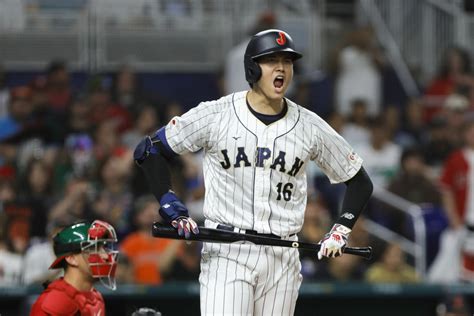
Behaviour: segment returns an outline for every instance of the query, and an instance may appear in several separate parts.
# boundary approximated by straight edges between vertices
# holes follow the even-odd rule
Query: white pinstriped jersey
[[[243,229],[251,229],[263,233],[270,233],[281,236],[286,236],[299,232],[303,223],[307,192],[306,165],[311,159],[318,165],[333,183],[343,182],[353,177],[361,167],[363,161],[353,150],[350,145],[323,120],[319,116],[287,99],[288,111],[284,117],[266,126],[249,111],[246,101],[247,91],[242,91],[208,102],[203,102],[183,115],[172,119],[166,127],[166,138],[171,149],[179,154],[189,151],[194,152],[203,149],[205,154],[203,165],[205,188],[204,216],[211,221],[230,225]]]

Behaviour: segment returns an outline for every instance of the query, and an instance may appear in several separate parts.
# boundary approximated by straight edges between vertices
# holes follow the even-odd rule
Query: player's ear
[[[67,256],[63,259],[68,263],[68,265],[77,267],[78,265],[78,255],[76,254],[72,254]]]

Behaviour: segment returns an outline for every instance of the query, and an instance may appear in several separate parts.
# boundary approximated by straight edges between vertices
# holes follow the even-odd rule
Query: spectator
[[[325,264],[318,271],[315,275],[315,279],[321,282],[341,282],[362,281],[366,270],[366,266],[362,263],[362,257],[345,255],[335,260],[325,260]]]
[[[32,114],[35,125],[35,131],[31,133],[37,138],[41,139],[45,144],[57,146],[62,143],[64,136],[64,113],[55,111],[49,103],[47,85],[47,79],[43,76],[36,76],[29,84],[32,93],[31,100],[33,109]]]
[[[452,93],[460,92],[460,90],[474,91],[474,86],[473,79],[471,74],[472,70],[471,60],[467,51],[459,47],[451,47],[446,50],[437,75],[435,77],[427,86],[425,92],[425,102],[428,106],[427,118],[429,119],[438,113],[441,108],[445,98]],[[470,95],[469,91],[467,94]]]
[[[118,104],[114,104],[111,100],[111,79],[105,76],[98,75],[91,77],[87,84],[89,96],[88,99],[92,110],[90,118],[93,124],[99,125],[106,121],[110,121],[114,122],[118,132],[122,133],[132,127],[132,117],[129,111],[125,108]]]
[[[90,119],[93,108],[85,95],[80,94],[75,97],[72,101],[70,106],[66,114],[66,124],[64,132],[66,137],[71,134],[77,134],[79,133],[92,135],[93,123],[91,119]]]
[[[386,188],[389,182],[394,176],[399,166],[401,148],[392,142],[389,136],[389,131],[383,119],[377,118],[372,121],[370,125],[370,143],[364,146],[358,147],[358,152],[364,159],[364,165],[374,184]]]
[[[346,126],[346,121],[343,115],[342,115],[336,111],[331,111],[328,115],[326,119],[327,123],[337,132],[341,134]]]
[[[34,210],[32,206],[20,200],[15,194],[11,201],[3,203],[4,223],[3,231],[5,232],[5,237],[9,245],[9,250],[19,254],[24,254],[29,244],[34,224],[32,220],[34,214]]]
[[[23,273],[24,283],[28,285],[31,284],[40,284],[56,278],[62,275],[62,271],[58,270],[49,270],[51,263],[55,260],[55,256],[53,248],[53,238],[65,225],[57,221],[53,221],[47,224],[47,238],[42,239],[31,245],[26,251],[23,266]]]
[[[72,179],[78,179],[91,181],[95,180],[97,171],[97,162],[94,155],[94,144],[92,139],[87,133],[72,133],[67,135],[63,147],[60,148],[57,158],[53,167],[54,179],[54,192],[59,193],[63,193],[68,183]]]
[[[10,166],[2,166],[0,169],[0,205],[10,202],[15,200],[16,196],[16,191],[14,186],[15,176],[15,169]],[[1,211],[0,214],[5,215]]]
[[[129,259],[125,254],[121,253],[119,254],[119,258],[118,260],[120,264],[117,265],[116,275],[116,279],[117,283],[122,284],[133,284],[134,282],[134,272],[133,267]]]
[[[465,122],[463,135],[465,143],[464,147],[454,152],[449,156],[442,169],[441,180],[443,205],[451,228],[457,230],[467,229],[466,236],[464,240],[464,246],[462,250],[461,271],[461,279],[468,281],[474,281],[474,206],[472,205],[474,197],[470,189],[473,183],[474,151],[474,118],[468,117]]]
[[[136,119],[133,128],[122,135],[121,141],[128,149],[133,150],[139,142],[146,135],[153,133],[154,129],[158,125],[159,119],[155,108],[150,105],[146,105],[138,111]]]
[[[367,109],[367,104],[365,100],[361,99],[355,99],[351,101],[351,112],[348,118],[348,122],[343,126],[341,136],[343,136],[346,140],[352,144],[355,149],[361,146],[368,144],[370,139],[369,120]]]
[[[99,163],[103,162],[115,152],[121,152],[126,151],[126,148],[121,145],[120,140],[120,135],[118,132],[118,127],[116,121],[112,120],[105,120],[100,123],[96,128],[94,132],[94,159]]]
[[[131,66],[123,65],[118,71],[115,76],[112,88],[112,94],[111,96],[112,102],[128,110],[130,113],[135,114],[140,110],[139,107],[142,103],[144,101],[145,97],[140,89],[140,86],[136,75],[134,71]]]
[[[31,96],[33,107],[34,112],[48,112],[52,110],[49,103],[47,87],[47,80],[45,76],[39,75],[34,78],[28,85],[32,92],[32,98]]]
[[[395,142],[404,148],[419,146],[424,146],[428,140],[427,126],[423,119],[423,104],[419,98],[411,98],[406,105],[402,114],[401,127],[398,133],[395,138]]]
[[[396,137],[400,129],[400,108],[394,105],[387,105],[383,110],[382,112],[382,116],[389,135],[389,139],[394,140],[395,140]]]
[[[56,202],[52,207],[49,213],[49,222],[55,221],[76,222],[83,220],[87,220],[91,219],[92,210],[91,205],[95,195],[95,191],[91,182],[83,179],[71,178],[66,185],[63,198]]]
[[[48,99],[48,103],[52,108],[56,112],[60,112],[65,113],[68,105],[70,104],[72,95],[72,90],[70,86],[70,81],[68,69],[65,61],[58,59],[56,59],[51,61],[46,70],[46,86]]]
[[[431,204],[437,206],[441,206],[440,192],[430,177],[428,169],[425,164],[422,152],[415,148],[404,149],[400,159],[400,168],[396,175],[390,182],[387,189],[393,193],[415,204]],[[392,229],[399,233],[406,233],[407,226],[406,215],[398,209],[394,209],[386,205],[383,212]]]
[[[22,282],[21,271],[23,263],[23,256],[22,249],[18,249],[18,242],[12,239],[11,236],[9,224],[9,215],[5,210],[5,206],[15,201],[16,197],[16,192],[14,186],[14,170],[3,166],[0,170],[0,204],[2,207],[2,212],[0,212],[0,286],[19,286]]]
[[[2,66],[0,64],[0,119],[1,119],[8,115],[8,108],[10,93],[9,89],[6,84],[6,74]]]
[[[183,177],[185,196],[187,196],[186,200],[186,204],[189,212],[198,223],[204,223],[204,217],[203,211],[204,201],[204,194],[205,192],[202,165],[203,155],[201,151],[196,153],[191,153],[185,154],[179,157],[183,164],[183,168],[181,172]]]
[[[0,286],[5,287],[18,287],[22,285],[22,269],[24,257],[22,253],[19,253],[14,250],[8,240],[0,240]]]
[[[462,127],[464,122],[465,117],[468,113],[469,107],[469,103],[468,99],[464,96],[460,94],[451,94],[446,97],[441,115],[446,119],[448,132],[450,139],[451,144],[457,148],[461,147],[463,143]]]
[[[11,90],[9,105],[8,110],[8,115],[0,120],[0,140],[3,141],[16,135],[20,133],[25,127],[26,122],[31,118],[32,110],[31,93],[31,89],[26,86],[19,86]]]
[[[110,223],[115,227],[119,237],[125,236],[130,230],[130,221],[133,201],[133,197],[129,187],[128,182],[131,172],[132,161],[130,153],[117,151],[104,162],[99,172],[100,190],[97,198],[93,204],[93,208],[94,216]]]
[[[374,283],[415,283],[421,281],[414,268],[407,264],[402,250],[398,244],[388,244],[383,254],[381,259],[370,267],[367,269],[365,277],[366,281]]]
[[[165,120],[165,124],[167,123],[173,118],[177,116],[181,116],[183,114],[183,110],[182,105],[176,102],[171,102],[167,104],[166,105],[164,118]]]
[[[367,112],[369,116],[373,117],[380,114],[382,89],[381,80],[381,76],[379,68],[382,66],[382,58],[376,47],[375,38],[372,28],[366,27],[361,27],[349,33],[334,55],[335,61],[335,65],[334,70],[336,74],[335,93],[336,110],[345,116],[350,114],[352,100],[357,99],[364,99],[367,104]]]
[[[157,285],[162,283],[166,275],[171,269],[176,260],[177,256],[182,252],[182,241],[154,238],[151,234],[150,223],[158,221],[159,217],[157,211],[159,205],[153,196],[141,196],[135,203],[135,209],[133,218],[133,222],[136,226],[137,230],[126,237],[121,244],[121,250],[129,259],[133,267],[134,273],[134,282],[141,284]]]
[[[298,239],[304,242],[309,242],[316,243],[323,238],[330,225],[332,220],[328,211],[324,207],[321,200],[314,195],[309,195],[305,212],[304,224],[298,237]],[[321,268],[321,266],[327,264],[326,260],[322,262],[317,262],[314,260],[315,252],[300,250],[300,258],[302,266],[301,272],[305,281],[317,281],[315,276]]]
[[[31,237],[46,237],[46,232],[48,212],[52,204],[53,195],[52,178],[52,170],[46,163],[44,160],[33,159],[29,163],[24,174],[22,179],[20,181],[21,184],[19,192],[20,198],[26,205],[30,206],[33,211],[31,219]]]
[[[388,190],[402,197],[411,202],[417,204],[427,203],[437,205],[441,205],[440,193],[436,185],[433,183],[426,165],[424,159],[422,152],[416,148],[407,148],[403,152],[400,159],[400,164],[401,168],[393,180],[389,183]]]
[[[452,137],[449,132],[448,126],[445,118],[438,117],[440,118],[435,118],[428,124],[427,137],[427,142],[422,148],[426,163],[437,173],[448,156],[456,149],[455,145],[451,141]]]

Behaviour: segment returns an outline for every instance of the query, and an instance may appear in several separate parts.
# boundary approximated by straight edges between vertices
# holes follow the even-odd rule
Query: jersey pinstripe
[[[300,273],[301,266],[297,249],[254,245],[250,244],[220,244],[204,243],[202,254],[200,279],[201,287],[201,315],[208,315],[293,315],[300,285],[302,280]]]
[[[311,160],[315,162],[333,183],[345,182],[355,175],[362,165],[362,159],[356,154],[348,143],[317,115],[287,99],[288,110],[285,117],[269,125],[262,123],[249,110],[246,103],[246,91],[226,96],[218,100],[202,103],[181,116],[173,118],[166,127],[166,137],[169,145],[173,151],[179,154],[189,151],[193,152],[203,149],[205,153],[203,165],[205,188],[204,216],[214,222],[226,224],[243,229],[252,229],[262,233],[271,233],[281,236],[286,236],[299,232],[302,227],[306,202],[307,186],[305,166]]]

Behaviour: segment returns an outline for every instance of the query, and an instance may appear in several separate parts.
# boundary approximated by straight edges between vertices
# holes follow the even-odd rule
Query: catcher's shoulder
[[[38,303],[38,308],[48,314],[53,315],[74,315],[78,311],[78,307],[73,295],[68,289],[57,282],[53,282],[48,286],[48,290],[44,291],[41,298]]]

